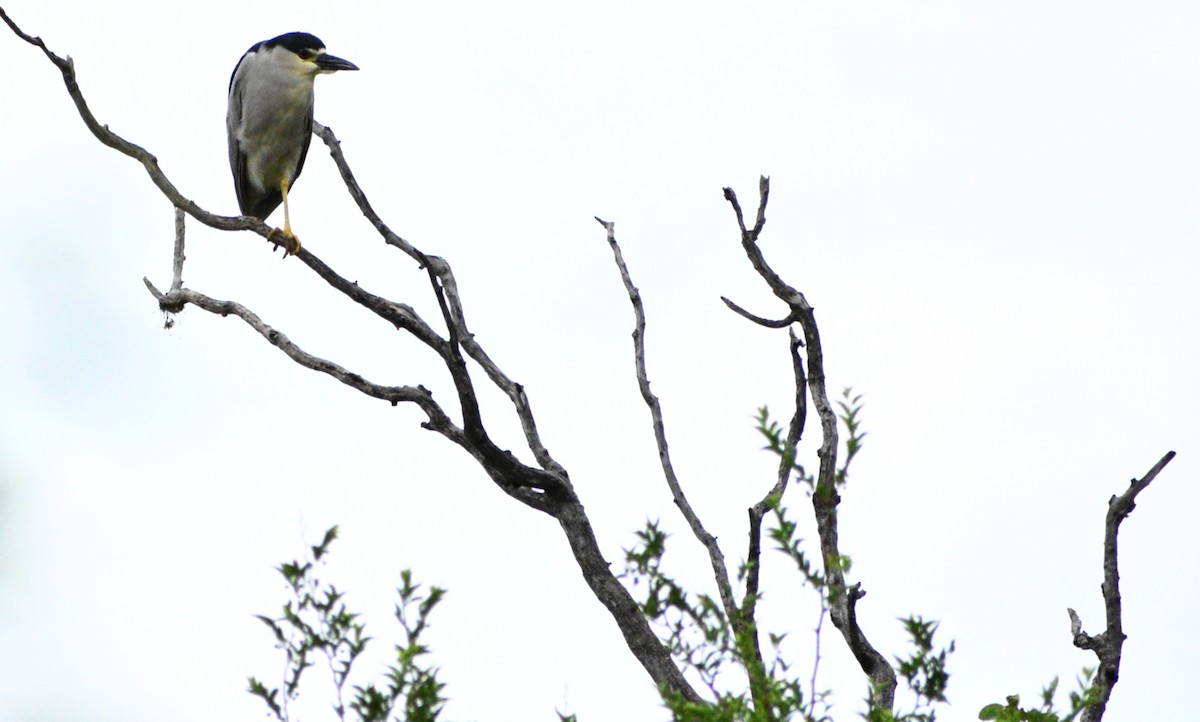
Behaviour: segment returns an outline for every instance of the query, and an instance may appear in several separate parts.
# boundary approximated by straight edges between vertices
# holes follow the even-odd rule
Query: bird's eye
[[[313,58],[316,54],[311,50],[303,49],[298,52],[299,57],[304,60],[309,60]]]

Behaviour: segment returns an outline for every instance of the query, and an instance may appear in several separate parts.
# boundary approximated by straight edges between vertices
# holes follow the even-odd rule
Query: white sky
[[[943,641],[957,640],[946,720],[972,720],[981,706],[1015,692],[1032,702],[1043,683],[1095,661],[1070,645],[1066,606],[1076,607],[1090,633],[1102,630],[1101,539],[1105,502],[1171,448],[1180,452],[1122,528],[1121,559],[1127,636],[1121,677],[1106,720],[1182,719],[1200,641],[1196,478],[1200,191],[1200,7],[1188,2],[678,3],[100,3],[8,0],[3,6],[24,28],[75,59],[81,85],[101,122],[152,151],[183,193],[215,213],[236,211],[224,140],[225,86],[242,51],[285,30],[310,30],[363,71],[319,79],[317,118],[334,128],[368,197],[398,233],[454,264],[475,334],[508,373],[526,385],[550,450],[566,465],[614,564],[646,518],[661,518],[674,535],[669,567],[700,584],[706,562],[669,502],[632,372],[631,313],[595,215],[613,221],[649,313],[649,364],[682,480],[733,565],[744,554],[745,510],[770,484],[772,465],[749,421],[759,404],[789,414],[786,336],[753,327],[722,308],[723,293],[764,316],[781,313],[745,261],[720,187],[731,184],[751,207],[759,173],[773,177],[764,252],[818,309],[832,390],[849,384],[865,395],[868,439],[845,496],[842,543],[868,593],[858,609],[867,634],[888,656],[904,651],[897,618],[915,612],[942,620]],[[555,707],[594,720],[662,720],[651,685],[602,607],[588,593],[554,522],[505,498],[464,454],[419,428],[420,413],[369,399],[292,363],[241,323],[188,309],[169,332],[140,278],[169,283],[173,213],[137,164],[96,143],[78,119],[55,68],[5,30],[0,37],[7,72],[0,116],[0,379],[0,719],[18,722],[261,719],[265,708],[243,691],[249,673],[275,681],[280,662],[254,613],[274,613],[285,597],[272,569],[337,522],[344,532],[328,574],[367,615],[380,659],[396,628],[389,615],[401,567],[451,590],[429,634],[452,700],[447,719],[495,722],[553,719]],[[243,302],[304,347],[386,384],[426,384],[445,402],[450,387],[429,356],[248,234],[221,234],[190,222],[186,282],[198,291]],[[379,240],[343,193],[330,158],[315,142],[291,208],[305,247],[370,290],[433,312],[425,275]],[[778,558],[765,578],[767,625],[785,632],[802,671],[811,659],[812,600]],[[820,670],[842,720],[855,719],[866,685],[829,627]],[[520,437],[505,407],[488,396],[493,432],[514,448]],[[329,719],[323,689],[313,686],[307,720]]]

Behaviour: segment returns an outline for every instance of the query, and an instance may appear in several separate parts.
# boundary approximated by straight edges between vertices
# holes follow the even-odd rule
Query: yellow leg
[[[294,237],[290,227],[290,219],[288,207],[288,198],[289,180],[285,177],[281,183],[281,190],[285,215],[285,223],[283,231],[286,236],[290,237]]]
[[[285,257],[299,253],[301,247],[299,239],[291,230],[287,195],[288,197],[289,180],[285,177],[281,182],[280,187],[282,195],[285,217],[285,224],[281,232],[278,228],[271,233],[272,238],[277,233],[281,233],[285,239],[283,244]],[[269,236],[268,240],[272,240]]]

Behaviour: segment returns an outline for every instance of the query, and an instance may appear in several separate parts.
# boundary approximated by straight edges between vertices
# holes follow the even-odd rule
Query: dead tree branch
[[[754,226],[747,229],[742,209],[732,188],[724,188],[724,196],[733,208],[741,234],[743,248],[751,264],[775,294],[789,309],[787,316],[800,324],[807,353],[808,371],[805,383],[797,374],[798,395],[804,393],[802,386],[806,385],[821,423],[822,441],[818,454],[820,463],[812,499],[824,563],[831,619],[871,682],[871,706],[891,711],[893,707],[896,682],[895,669],[871,644],[857,621],[856,604],[865,594],[858,583],[847,585],[844,572],[844,558],[839,550],[837,508],[841,500],[836,488],[838,435],[837,419],[826,392],[822,347],[813,309],[801,292],[786,283],[768,264],[758,245],[759,236],[765,224],[765,215],[769,194],[769,178],[761,177],[759,186],[760,198]],[[740,313],[757,323],[773,327],[773,322],[762,323],[763,317]]]
[[[429,429],[437,431],[460,446],[466,444],[462,430],[451,422],[448,416],[433,399],[431,393],[423,387],[390,387],[371,382],[335,363],[308,353],[292,342],[286,335],[267,324],[253,312],[238,302],[217,300],[187,288],[176,289],[163,294],[149,280],[143,279],[151,294],[164,305],[175,306],[193,305],[201,309],[223,317],[233,315],[240,319],[301,366],[324,373],[369,396],[387,401],[394,405],[401,403],[414,403],[426,413],[429,419],[424,425]]]
[[[739,315],[759,325],[769,328],[787,328],[798,319],[793,314],[779,320],[771,320],[754,315],[726,297],[722,296],[721,299],[726,305],[726,306]]]
[[[672,494],[673,501],[679,509],[695,536],[707,550],[722,604],[728,617],[732,619],[737,616],[737,607],[733,595],[724,556],[714,536],[706,530],[698,515],[690,504],[680,484],[671,461],[660,402],[651,389],[645,359],[645,340],[646,318],[640,294],[632,280],[615,236],[615,227],[613,223],[595,218],[605,229],[608,241],[635,314],[635,328],[632,335],[635,355],[635,372],[641,394],[650,412],[657,449],[664,476]]]
[[[632,334],[634,344],[635,372],[641,394],[651,416],[653,430],[664,477],[672,494],[673,499],[696,538],[706,549],[721,602],[747,675],[756,710],[768,710],[768,682],[760,646],[754,614],[757,591],[757,557],[755,561],[755,587],[751,593],[749,584],[741,606],[735,600],[724,556],[716,538],[708,532],[687,499],[671,462],[660,401],[652,391],[645,360],[645,341],[646,317],[640,293],[634,284],[615,236],[615,225],[596,217],[597,221],[605,228],[606,236],[635,315],[635,328]]]
[[[1119,676],[1122,648],[1126,638],[1123,632],[1118,567],[1118,535],[1120,523],[1135,509],[1135,497],[1147,487],[1175,456],[1175,451],[1169,451],[1140,479],[1132,479],[1129,487],[1122,495],[1110,497],[1105,523],[1103,568],[1104,580],[1101,587],[1106,611],[1106,629],[1094,637],[1083,632],[1081,620],[1074,609],[1068,609],[1074,646],[1095,652],[1099,664],[1093,683],[1099,691],[1099,701],[1084,710],[1081,716],[1082,722],[1100,722]]]
[[[528,445],[538,463],[544,469],[566,477],[566,472],[552,457],[541,441],[531,407],[522,385],[515,382],[505,375],[477,341],[467,326],[462,300],[451,267],[442,258],[425,254],[389,228],[376,213],[356,180],[341,148],[341,144],[331,129],[314,121],[314,133],[326,144],[350,194],[364,215],[388,245],[395,247],[432,272],[445,295],[445,300],[458,331],[457,340],[470,358],[480,365],[493,383],[509,397],[518,416]]]
[[[478,461],[483,470],[506,494],[557,519],[588,586],[613,617],[632,652],[659,688],[698,702],[700,698],[671,659],[669,650],[659,641],[634,599],[611,571],[600,550],[594,531],[563,467],[553,459],[540,440],[530,405],[522,386],[507,377],[476,340],[466,323],[462,300],[448,262],[436,256],[425,254],[387,227],[372,208],[349,168],[337,138],[329,128],[314,122],[313,131],[327,144],[351,196],[385,241],[418,262],[428,272],[447,327],[443,337],[410,306],[378,296],[345,279],[305,248],[296,257],[332,287],[393,326],[408,333],[442,360],[451,376],[463,422],[459,427],[423,386],[385,386],[368,380],[338,364],[309,354],[238,302],[216,300],[183,285],[184,233],[182,217],[177,214],[172,284],[165,294],[146,281],[148,288],[164,311],[172,315],[191,305],[214,314],[239,318],[299,365],[329,375],[364,394],[393,403],[415,403],[429,417],[423,426],[448,438]],[[224,217],[209,212],[182,194],[160,169],[155,155],[116,134],[93,116],[76,81],[73,60],[53,54],[41,39],[24,33],[0,8],[0,16],[18,37],[40,49],[59,71],[83,121],[99,141],[138,161],[170,203],[210,227],[226,231],[250,230],[269,240],[272,229],[263,222],[251,217]],[[537,467],[525,465],[510,452],[500,448],[488,437],[466,358],[483,368],[489,380],[510,398]]]

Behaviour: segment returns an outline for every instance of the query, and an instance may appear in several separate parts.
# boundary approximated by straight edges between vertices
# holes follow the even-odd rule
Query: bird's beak
[[[321,54],[314,59],[314,62],[321,71],[328,72],[332,72],[342,70],[359,70],[358,66],[344,59],[327,54]]]

